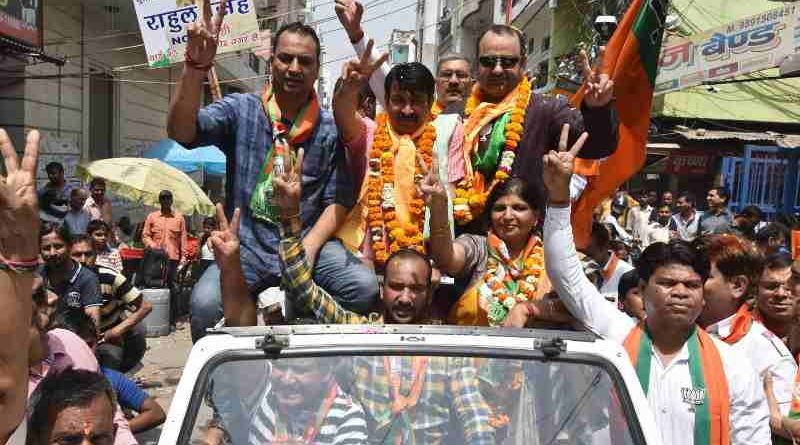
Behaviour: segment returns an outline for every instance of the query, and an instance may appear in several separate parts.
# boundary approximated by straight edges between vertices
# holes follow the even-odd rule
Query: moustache
[[[414,122],[418,120],[418,119],[416,115],[412,115],[406,116],[407,115],[402,115],[398,118],[402,121]]]

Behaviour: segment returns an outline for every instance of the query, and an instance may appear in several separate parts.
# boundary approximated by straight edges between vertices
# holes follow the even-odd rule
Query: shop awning
[[[770,145],[786,148],[800,148],[800,135],[791,135],[772,132],[746,132],[698,129],[691,129],[681,126],[677,126],[674,131],[689,140],[698,141],[717,141],[732,140]]]

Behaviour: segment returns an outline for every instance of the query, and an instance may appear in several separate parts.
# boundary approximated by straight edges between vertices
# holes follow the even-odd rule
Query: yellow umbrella
[[[76,172],[79,177],[85,181],[98,177],[106,180],[108,189],[120,197],[152,206],[159,206],[158,197],[161,190],[170,190],[173,195],[173,207],[184,214],[191,215],[197,213],[208,216],[213,215],[215,211],[214,205],[195,181],[179,170],[156,159],[136,158],[127,158],[123,157],[100,160],[86,164],[78,165]]]

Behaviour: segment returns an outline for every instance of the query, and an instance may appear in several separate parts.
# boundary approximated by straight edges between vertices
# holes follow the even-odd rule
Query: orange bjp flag
[[[593,209],[643,167],[646,157],[646,146],[650,122],[650,114],[657,72],[668,0],[634,0],[626,12],[618,28],[608,43],[601,72],[607,73],[614,82],[617,112],[619,120],[619,139],[616,151],[597,166],[595,175],[589,177],[587,186],[578,201],[573,204],[572,225],[577,247],[585,247],[588,243],[591,231]],[[584,86],[573,96],[573,103],[578,106],[584,95]]]

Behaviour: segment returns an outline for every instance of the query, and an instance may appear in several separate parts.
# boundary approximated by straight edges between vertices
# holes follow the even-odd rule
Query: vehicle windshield
[[[385,444],[632,444],[631,428],[615,383],[604,367],[583,362],[441,356],[371,356],[304,357],[273,359],[235,359],[215,365],[195,387],[203,397],[193,420],[190,443],[223,444],[307,443],[326,444],[380,443]]]

